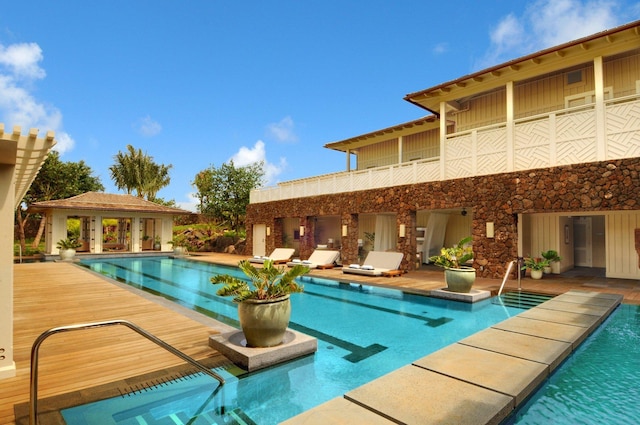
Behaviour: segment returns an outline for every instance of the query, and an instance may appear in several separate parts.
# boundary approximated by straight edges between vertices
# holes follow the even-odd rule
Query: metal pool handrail
[[[40,346],[46,338],[57,333],[117,325],[123,325],[129,328],[185,361],[189,363],[200,371],[210,376],[219,381],[221,386],[225,384],[224,378],[201,364],[189,356],[172,346],[129,321],[125,320],[113,320],[108,321],[71,325],[58,327],[50,329],[41,334],[35,341],[32,347],[31,354],[30,391],[29,425],[37,425],[37,397],[38,375],[38,351]]]

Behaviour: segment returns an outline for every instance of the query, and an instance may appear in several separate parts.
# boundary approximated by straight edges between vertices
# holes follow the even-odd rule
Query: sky
[[[116,188],[108,172],[116,154],[130,145],[150,155],[157,164],[171,165],[171,183],[157,195],[192,211],[197,206],[193,181],[198,172],[233,160],[237,167],[264,160],[265,185],[346,170],[346,154],[327,149],[324,145],[427,116],[428,112],[403,100],[404,96],[533,52],[640,19],[640,0],[503,0],[440,2],[421,0],[273,0],[133,0],[84,1],[76,0],[0,0],[0,121],[8,130],[19,124],[24,132],[37,127],[41,135],[53,129],[62,161],[85,161],[109,193],[124,193]]]

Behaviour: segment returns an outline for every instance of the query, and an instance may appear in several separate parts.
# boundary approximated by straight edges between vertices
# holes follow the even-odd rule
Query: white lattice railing
[[[555,166],[640,156],[640,100],[638,95],[609,100],[605,104],[605,124],[603,146],[598,146],[595,106],[589,105],[516,120],[513,125],[512,148],[508,143],[508,125],[501,123],[448,135],[443,156],[363,170],[330,174],[304,179],[281,183],[274,187],[262,188],[251,192],[251,203],[256,203],[303,197],[373,189],[393,186],[540,168]],[[599,157],[599,151],[604,152],[604,157]]]

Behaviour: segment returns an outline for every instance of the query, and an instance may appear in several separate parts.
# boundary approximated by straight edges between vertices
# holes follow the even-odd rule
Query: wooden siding
[[[609,59],[604,61],[604,87],[613,87],[613,97],[619,97],[632,95],[638,93],[638,82],[640,79],[640,49],[630,53]]]
[[[461,110],[447,116],[447,118],[452,119],[456,122],[455,132],[458,132],[492,124],[506,121],[506,90],[503,88],[489,92],[480,94],[468,100],[461,102]]]
[[[439,157],[440,153],[439,131],[435,129],[403,137],[403,162],[413,161],[419,159],[435,158]]]
[[[632,211],[628,212],[614,212],[606,215],[606,228],[605,233],[607,254],[606,259],[607,277],[635,279],[640,279],[640,260],[635,249],[634,238],[634,230],[640,228],[640,211]]]
[[[398,142],[395,138],[377,144],[360,148],[358,152],[357,167],[358,170],[362,170],[370,168],[394,164],[398,163]]]

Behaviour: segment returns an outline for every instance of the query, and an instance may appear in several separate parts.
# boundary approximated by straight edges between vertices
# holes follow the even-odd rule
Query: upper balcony
[[[640,94],[606,100],[601,108],[594,103],[514,120],[450,134],[441,143],[441,154],[435,157],[368,169],[330,174],[280,183],[276,186],[257,189],[251,192],[250,200],[251,204],[289,199],[381,188],[403,185],[552,167],[556,166],[635,157],[640,156]]]

